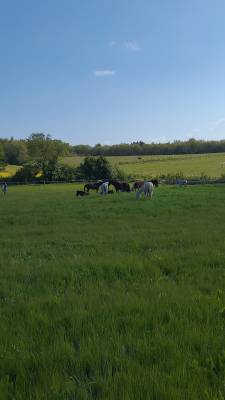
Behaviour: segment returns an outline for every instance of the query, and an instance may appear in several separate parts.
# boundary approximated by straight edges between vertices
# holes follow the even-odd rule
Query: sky
[[[111,144],[141,140],[147,143],[185,140],[192,137],[202,139],[225,139],[225,0],[0,0],[0,137],[27,138],[32,132],[42,132],[72,144]]]

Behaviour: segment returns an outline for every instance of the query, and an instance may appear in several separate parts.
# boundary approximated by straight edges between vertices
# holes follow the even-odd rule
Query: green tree
[[[33,133],[27,140],[27,144],[28,152],[30,159],[39,169],[42,173],[42,177],[45,179],[51,180],[53,176],[55,168],[57,167],[59,157],[65,153],[65,144],[58,140],[53,140],[50,135],[46,135],[42,133]]]
[[[72,151],[74,154],[83,155],[89,155],[91,152],[92,147],[88,145],[84,145],[80,144],[81,145],[77,145],[72,147]]]
[[[77,174],[78,178],[95,180],[100,179],[111,179],[113,176],[113,171],[111,166],[107,159],[101,156],[97,158],[93,157],[86,157],[84,160],[77,169]]]
[[[4,145],[5,159],[6,163],[14,165],[21,165],[25,163],[28,159],[27,147],[24,141],[17,141],[12,139],[8,141],[5,141]]]
[[[0,164],[4,163],[5,159],[5,155],[4,150],[2,143],[0,143]]]

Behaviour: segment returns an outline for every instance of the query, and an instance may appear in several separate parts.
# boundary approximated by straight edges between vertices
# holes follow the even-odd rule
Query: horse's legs
[[[139,189],[136,193],[136,199],[140,199],[142,193],[144,192],[144,188],[143,187]]]

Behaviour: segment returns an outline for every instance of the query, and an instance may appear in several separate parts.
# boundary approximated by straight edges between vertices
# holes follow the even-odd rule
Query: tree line
[[[2,167],[4,167],[4,163],[20,165],[21,166],[13,177],[7,180],[23,182],[43,181],[47,182],[56,181],[70,181],[78,179],[109,179],[123,177],[116,167],[112,167],[108,160],[104,156],[94,157],[90,156],[85,158],[83,162],[77,167],[72,167],[62,163],[59,159],[63,156],[71,154],[70,151],[69,145],[61,141],[52,139],[51,136],[41,133],[37,133],[29,136],[26,141],[18,141],[13,139],[0,141],[1,149],[0,155],[1,159]]]
[[[148,144],[141,141],[129,144],[125,143],[112,145],[106,145],[96,144],[95,146],[83,145],[77,145],[72,147],[72,153],[75,154],[85,156],[89,155],[92,156],[121,156],[164,155],[189,154],[195,154],[212,153],[225,152],[225,140],[214,140],[208,141],[202,140],[198,140],[191,138],[186,141],[177,141],[165,143],[152,143]]]
[[[2,165],[6,164],[15,165],[23,165],[30,161],[34,156],[34,148],[39,147],[39,152],[44,151],[44,148],[47,153],[50,146],[52,151],[56,152],[56,148],[58,154],[66,155],[70,154],[71,150],[71,146],[68,144],[56,139],[52,139],[50,135],[46,135],[42,133],[35,133],[30,135],[27,139],[17,140],[12,137],[9,139],[0,138],[0,164]]]
[[[58,149],[57,152],[63,155],[74,156],[72,155],[89,156],[125,156],[164,155],[187,154],[195,154],[212,153],[225,152],[225,140],[210,140],[212,141],[198,140],[191,138],[186,141],[178,141],[163,143],[144,143],[143,141],[139,141],[131,143],[125,143],[110,145],[105,145],[97,144],[93,146],[81,144],[73,146],[56,139],[52,139],[50,135],[45,135],[42,133],[34,133],[24,140],[6,139],[0,139],[0,164],[6,164],[23,165],[31,159],[33,155],[31,147],[38,143],[40,144],[42,139],[46,138],[46,144]]]

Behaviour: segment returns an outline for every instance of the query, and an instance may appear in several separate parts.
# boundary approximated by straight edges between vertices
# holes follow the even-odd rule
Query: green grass
[[[225,153],[212,153],[210,154],[185,155],[163,156],[142,156],[141,159],[136,156],[107,157],[109,161],[130,176],[138,178],[146,177],[159,176],[170,174],[183,173],[184,176],[189,177],[199,177],[202,175],[206,175],[210,177],[218,177],[225,174]],[[83,161],[83,157],[76,156],[78,157],[64,157],[62,161],[72,166],[78,166]]]
[[[1,317],[0,342],[0,400],[34,400],[93,399],[116,400],[185,400],[221,400],[225,398],[225,271],[224,232],[225,210],[225,185],[185,187],[180,188],[162,186],[155,190],[153,200],[143,199],[136,201],[134,194],[121,193],[103,197],[93,194],[86,198],[74,198],[74,185],[46,185],[38,186],[10,187],[6,197],[1,199],[0,215],[1,219],[0,286]]]

